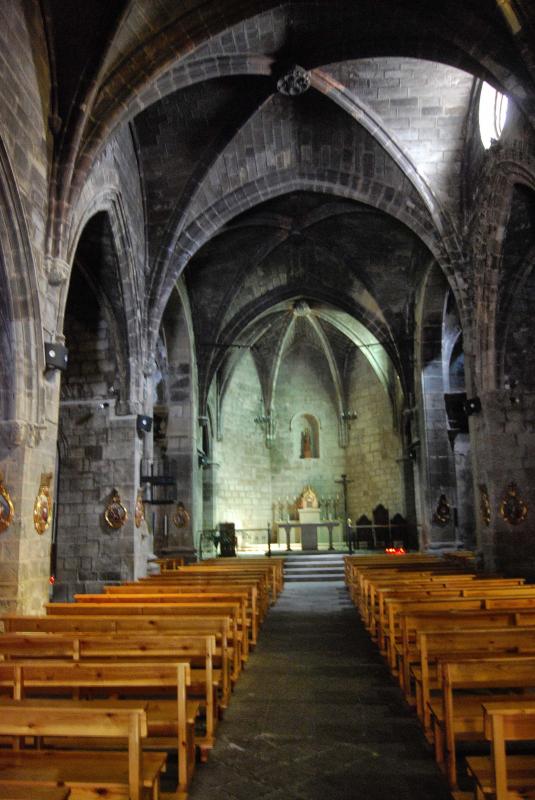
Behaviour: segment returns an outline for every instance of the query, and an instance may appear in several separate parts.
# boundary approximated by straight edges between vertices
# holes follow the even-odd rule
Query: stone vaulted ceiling
[[[240,352],[237,344],[252,348],[267,401],[277,368],[274,358],[288,346],[288,327],[296,302],[307,301],[315,324],[292,326],[330,353],[331,362],[342,376],[349,336],[326,319],[332,313],[349,314],[382,347],[405,389],[411,388],[409,353],[415,288],[425,268],[435,260],[450,277],[458,299],[462,299],[462,282],[456,284],[466,257],[459,242],[470,211],[465,207],[462,177],[467,135],[481,78],[508,92],[512,104],[533,123],[535,116],[526,86],[532,86],[535,67],[522,33],[515,46],[495,0],[467,0],[436,5],[418,0],[327,0],[275,3],[268,0],[227,0],[201,4],[196,0],[91,2],[78,15],[79,5],[44,0],[59,87],[53,112],[67,125],[58,147],[57,169],[74,170],[69,196],[58,198],[58,213],[75,199],[77,185],[112,133],[128,127],[135,146],[145,213],[146,322],[154,348],[163,311],[175,283],[183,273],[193,319],[202,404],[215,378],[224,385]],[[527,2],[516,4],[527,32],[534,23]],[[304,84],[292,86],[291,72],[302,67]],[[83,95],[92,102],[77,105]]]

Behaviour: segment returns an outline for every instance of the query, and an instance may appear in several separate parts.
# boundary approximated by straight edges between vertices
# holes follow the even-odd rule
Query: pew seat
[[[147,734],[146,711],[141,707],[126,710],[110,706],[104,709],[86,708],[80,705],[67,708],[57,705],[52,712],[50,706],[44,707],[10,701],[0,707],[0,735],[14,737],[14,743],[25,737],[63,736],[69,738],[74,749],[79,736],[91,737],[97,745],[99,738],[117,737],[119,747],[122,741],[129,743],[127,752],[60,750],[0,749],[0,780],[5,784],[27,789],[28,799],[32,798],[33,787],[54,788],[65,785],[71,792],[71,800],[86,800],[91,797],[105,797],[109,800],[157,800],[159,793],[159,777],[165,766],[166,754],[142,752],[141,743]]]

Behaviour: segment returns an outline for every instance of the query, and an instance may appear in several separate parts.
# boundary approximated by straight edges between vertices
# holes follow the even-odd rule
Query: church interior
[[[311,530],[318,555],[339,552],[380,558],[389,545],[431,561],[470,554],[479,574],[535,581],[535,299],[535,7],[530,0],[452,0],[441,4],[411,0],[5,0],[0,5],[0,403],[0,605],[3,614],[41,615],[49,602],[63,604],[84,593],[93,598],[109,585],[144,580],[158,558],[201,567],[236,547],[242,562],[306,551]]]

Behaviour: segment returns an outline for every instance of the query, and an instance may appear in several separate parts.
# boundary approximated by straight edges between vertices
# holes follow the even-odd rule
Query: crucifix
[[[347,488],[349,484],[354,482],[348,478],[346,474],[342,474],[340,478],[334,482],[342,485],[343,493],[344,517],[344,524],[346,531],[348,545],[350,555],[352,552],[352,544],[351,537],[349,529],[348,521],[347,496]]]

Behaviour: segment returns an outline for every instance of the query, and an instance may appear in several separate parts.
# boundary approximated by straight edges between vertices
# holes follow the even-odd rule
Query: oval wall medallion
[[[49,528],[52,517],[52,500],[50,494],[50,485],[52,478],[52,473],[42,473],[39,490],[34,505],[33,514],[34,526],[37,533],[41,535]]]
[[[190,516],[182,502],[178,502],[175,513],[173,516],[173,521],[174,525],[178,528],[182,528],[187,527],[190,521]]]
[[[528,508],[526,504],[519,495],[519,490],[515,482],[511,482],[508,486],[499,507],[499,514],[503,519],[513,525],[516,525],[525,520],[528,514]]]
[[[3,476],[0,472],[0,533],[8,529],[14,517],[14,507],[8,490],[3,483]]]
[[[121,502],[120,496],[116,489],[112,489],[112,498],[105,510],[104,514],[104,518],[109,528],[116,529],[121,528],[125,523],[127,521],[128,515],[126,508]]]

